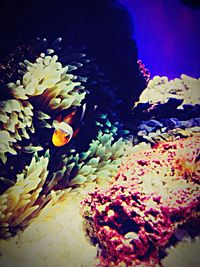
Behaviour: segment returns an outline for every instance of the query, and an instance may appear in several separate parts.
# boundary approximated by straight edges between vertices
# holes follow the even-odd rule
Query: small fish
[[[76,137],[79,132],[83,119],[85,115],[86,108],[86,104],[84,104],[81,109],[77,109],[73,110],[72,112],[65,116],[64,116],[61,114],[58,115],[56,119],[53,123],[53,125],[55,128],[55,130],[52,137],[52,144],[53,142],[54,146],[59,147],[63,146],[70,142],[71,139],[75,137]]]

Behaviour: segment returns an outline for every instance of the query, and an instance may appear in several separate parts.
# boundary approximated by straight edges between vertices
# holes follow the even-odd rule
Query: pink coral
[[[83,203],[83,215],[86,220],[86,227],[89,234],[92,239],[99,243],[101,249],[99,266],[156,266],[160,261],[159,251],[167,246],[177,224],[181,224],[190,219],[198,212],[199,203],[199,177],[198,173],[199,169],[198,156],[200,137],[195,136],[190,138],[160,144],[151,149],[140,151],[127,158],[120,168],[109,189],[92,192]]]
[[[187,172],[190,164],[191,170],[199,167],[199,163],[195,161],[198,155],[200,148],[200,136],[198,137],[191,137],[186,139],[182,139],[171,142],[165,142],[158,144],[153,148],[140,151],[128,157],[128,158],[122,165],[115,180],[122,180],[131,179],[133,182],[133,179],[137,179],[142,180],[144,175],[151,174],[156,174],[162,175],[164,170],[164,177],[172,176],[171,180],[172,179],[177,179],[177,176],[181,176],[181,180],[187,178]],[[193,173],[192,177],[189,177],[191,182],[195,179],[196,183],[200,176],[197,174]],[[131,172],[131,178],[129,172],[127,173],[129,169]],[[163,179],[162,177],[159,178]]]
[[[113,181],[114,184],[119,183],[117,184],[128,183],[134,185],[140,190],[147,193],[155,192],[161,196],[167,208],[168,208],[169,216],[176,216],[177,219],[185,219],[190,216],[192,211],[196,209],[199,205],[200,190],[199,183],[199,162],[196,160],[198,156],[200,145],[200,137],[189,137],[191,138],[177,140],[172,142],[166,142],[156,145],[154,148],[138,152],[128,158],[120,167],[117,175]]]
[[[160,197],[154,194],[145,195],[144,193],[140,192],[133,186],[120,185],[111,187],[108,191],[94,191],[84,202],[84,216],[89,222],[88,232],[89,230],[91,236],[95,236],[101,245],[102,251],[100,258],[100,266],[123,266],[122,263],[126,266],[138,266],[141,262],[145,263],[145,266],[155,266],[158,261],[158,252],[160,248],[166,245],[173,232],[173,226],[170,219],[168,217],[161,201]]]
[[[137,62],[139,66],[139,69],[141,73],[146,81],[147,82],[149,82],[151,74],[150,73],[150,72],[145,66],[141,60],[138,60]]]

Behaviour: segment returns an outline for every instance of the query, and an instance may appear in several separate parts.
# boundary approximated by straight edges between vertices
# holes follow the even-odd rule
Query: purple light
[[[135,31],[133,37],[137,42],[139,57],[150,71],[152,75],[168,76],[170,78],[174,78],[179,77],[182,73],[196,77],[200,77],[200,9],[192,9],[182,4],[177,0],[173,1],[165,0],[155,0],[151,1],[141,0],[136,1],[130,0],[120,0],[120,3],[127,7],[132,17]]]

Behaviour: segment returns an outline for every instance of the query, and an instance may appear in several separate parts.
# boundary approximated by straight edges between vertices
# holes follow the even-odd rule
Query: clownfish
[[[79,132],[82,121],[84,117],[86,108],[86,104],[84,104],[82,108],[81,117],[78,109],[77,109],[73,111],[69,114],[65,116],[64,116],[61,114],[58,115],[56,119],[55,121],[54,119],[53,125],[55,129],[53,134],[52,137],[52,142],[54,146],[59,147],[63,146],[70,142],[71,139],[75,137],[76,137]]]

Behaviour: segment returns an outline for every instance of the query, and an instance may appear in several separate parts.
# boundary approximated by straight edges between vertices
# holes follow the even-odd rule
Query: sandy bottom
[[[164,267],[199,267],[200,265],[200,240],[199,238],[195,238],[197,239],[191,242],[187,242],[187,241],[179,243],[176,247],[172,247],[168,250],[169,252],[168,256],[164,259],[162,263]]]
[[[97,251],[97,249],[89,243],[82,228],[82,218],[80,214],[80,206],[81,196],[70,192],[66,200],[49,208],[45,207],[42,212],[21,235],[7,241],[3,240],[0,241],[0,254],[1,252],[0,263],[0,267],[70,267],[89,267],[94,266],[94,261]]]
[[[45,207],[37,218],[33,220],[31,224],[21,235],[9,240],[0,240],[0,254],[1,252],[0,263],[0,267],[80,267],[91,267],[95,266],[97,252],[97,248],[91,245],[87,239],[84,231],[82,227],[83,220],[80,214],[80,201],[82,200],[83,196],[74,192],[70,192],[65,200],[50,207]],[[196,239],[196,242],[181,242],[175,247],[170,248],[168,256],[162,261],[163,267],[200,267],[200,239]]]

